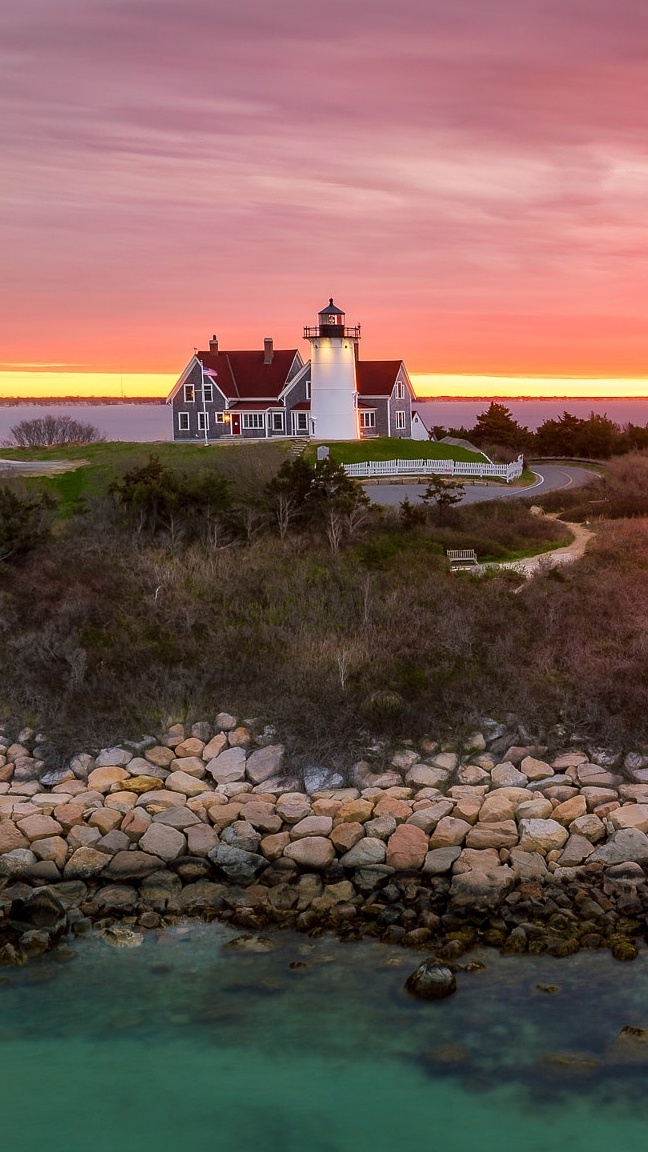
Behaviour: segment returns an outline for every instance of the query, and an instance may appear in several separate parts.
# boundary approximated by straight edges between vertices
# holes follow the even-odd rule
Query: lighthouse
[[[360,338],[360,327],[346,327],[345,314],[330,298],[328,306],[318,313],[318,326],[304,328],[304,338],[310,341],[311,349],[311,435],[320,440],[354,440],[360,438],[357,405],[356,360],[358,343]]]

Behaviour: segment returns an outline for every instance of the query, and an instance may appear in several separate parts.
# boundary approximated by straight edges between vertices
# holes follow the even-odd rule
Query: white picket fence
[[[432,459],[401,459],[381,461],[371,461],[344,465],[347,475],[354,478],[388,477],[410,475],[442,475],[450,477],[495,477],[509,482],[520,477],[523,470],[523,458],[521,454],[515,461],[502,465],[487,463]]]

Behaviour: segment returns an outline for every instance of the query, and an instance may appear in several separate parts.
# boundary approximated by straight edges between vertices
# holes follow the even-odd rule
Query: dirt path
[[[579,523],[560,521],[573,533],[574,539],[570,544],[553,550],[520,560],[484,565],[484,567],[494,567],[515,570],[527,578],[537,572],[540,567],[556,567],[563,564],[572,562],[582,557],[590,540],[594,535],[594,531]],[[547,514],[545,519],[557,519],[557,514]],[[539,509],[534,514],[543,515]]]
[[[49,475],[75,470],[89,465],[89,461],[83,460],[66,461],[62,460],[40,461],[23,461],[0,459],[0,478],[5,477],[19,476],[26,477]]]

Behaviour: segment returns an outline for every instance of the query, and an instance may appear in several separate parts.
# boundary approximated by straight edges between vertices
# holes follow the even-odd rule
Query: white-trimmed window
[[[203,388],[203,396],[204,402],[209,403],[213,403],[213,385],[210,383],[204,381]]]
[[[204,431],[208,430],[209,426],[209,414],[205,412],[198,412],[198,431]]]
[[[272,430],[275,432],[283,432],[284,428],[284,416],[283,412],[272,412]]]
[[[217,424],[221,424],[225,423],[225,417],[224,412],[217,412],[215,415],[215,420]]]
[[[194,386],[191,384],[184,384],[184,403],[193,403],[195,400],[195,395]]]
[[[244,413],[242,419],[242,425],[244,429],[252,429],[259,430],[264,429],[265,426],[264,413]]]
[[[376,426],[376,415],[375,411],[360,410],[359,414],[360,420],[360,425],[361,429],[374,429]]]
[[[395,428],[398,430],[405,430],[405,411],[397,411],[395,414]]]
[[[395,386],[395,393],[396,399],[401,400],[405,398],[405,386],[402,381],[398,381]]]
[[[296,430],[300,432],[306,432],[308,429],[308,420],[306,412],[297,412],[296,415]]]
[[[189,413],[185,412],[178,412],[178,431],[189,431],[190,426],[189,419]]]

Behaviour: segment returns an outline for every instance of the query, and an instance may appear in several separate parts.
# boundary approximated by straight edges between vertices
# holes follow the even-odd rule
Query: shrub
[[[73,444],[86,444],[102,442],[104,438],[100,432],[94,425],[77,421],[66,415],[58,416],[50,414],[46,416],[24,421],[11,428],[11,434],[17,446],[25,448],[56,447]]]
[[[0,562],[15,562],[22,559],[31,551],[39,547],[50,535],[54,502],[47,494],[29,493],[20,496],[10,485],[0,485]]]

